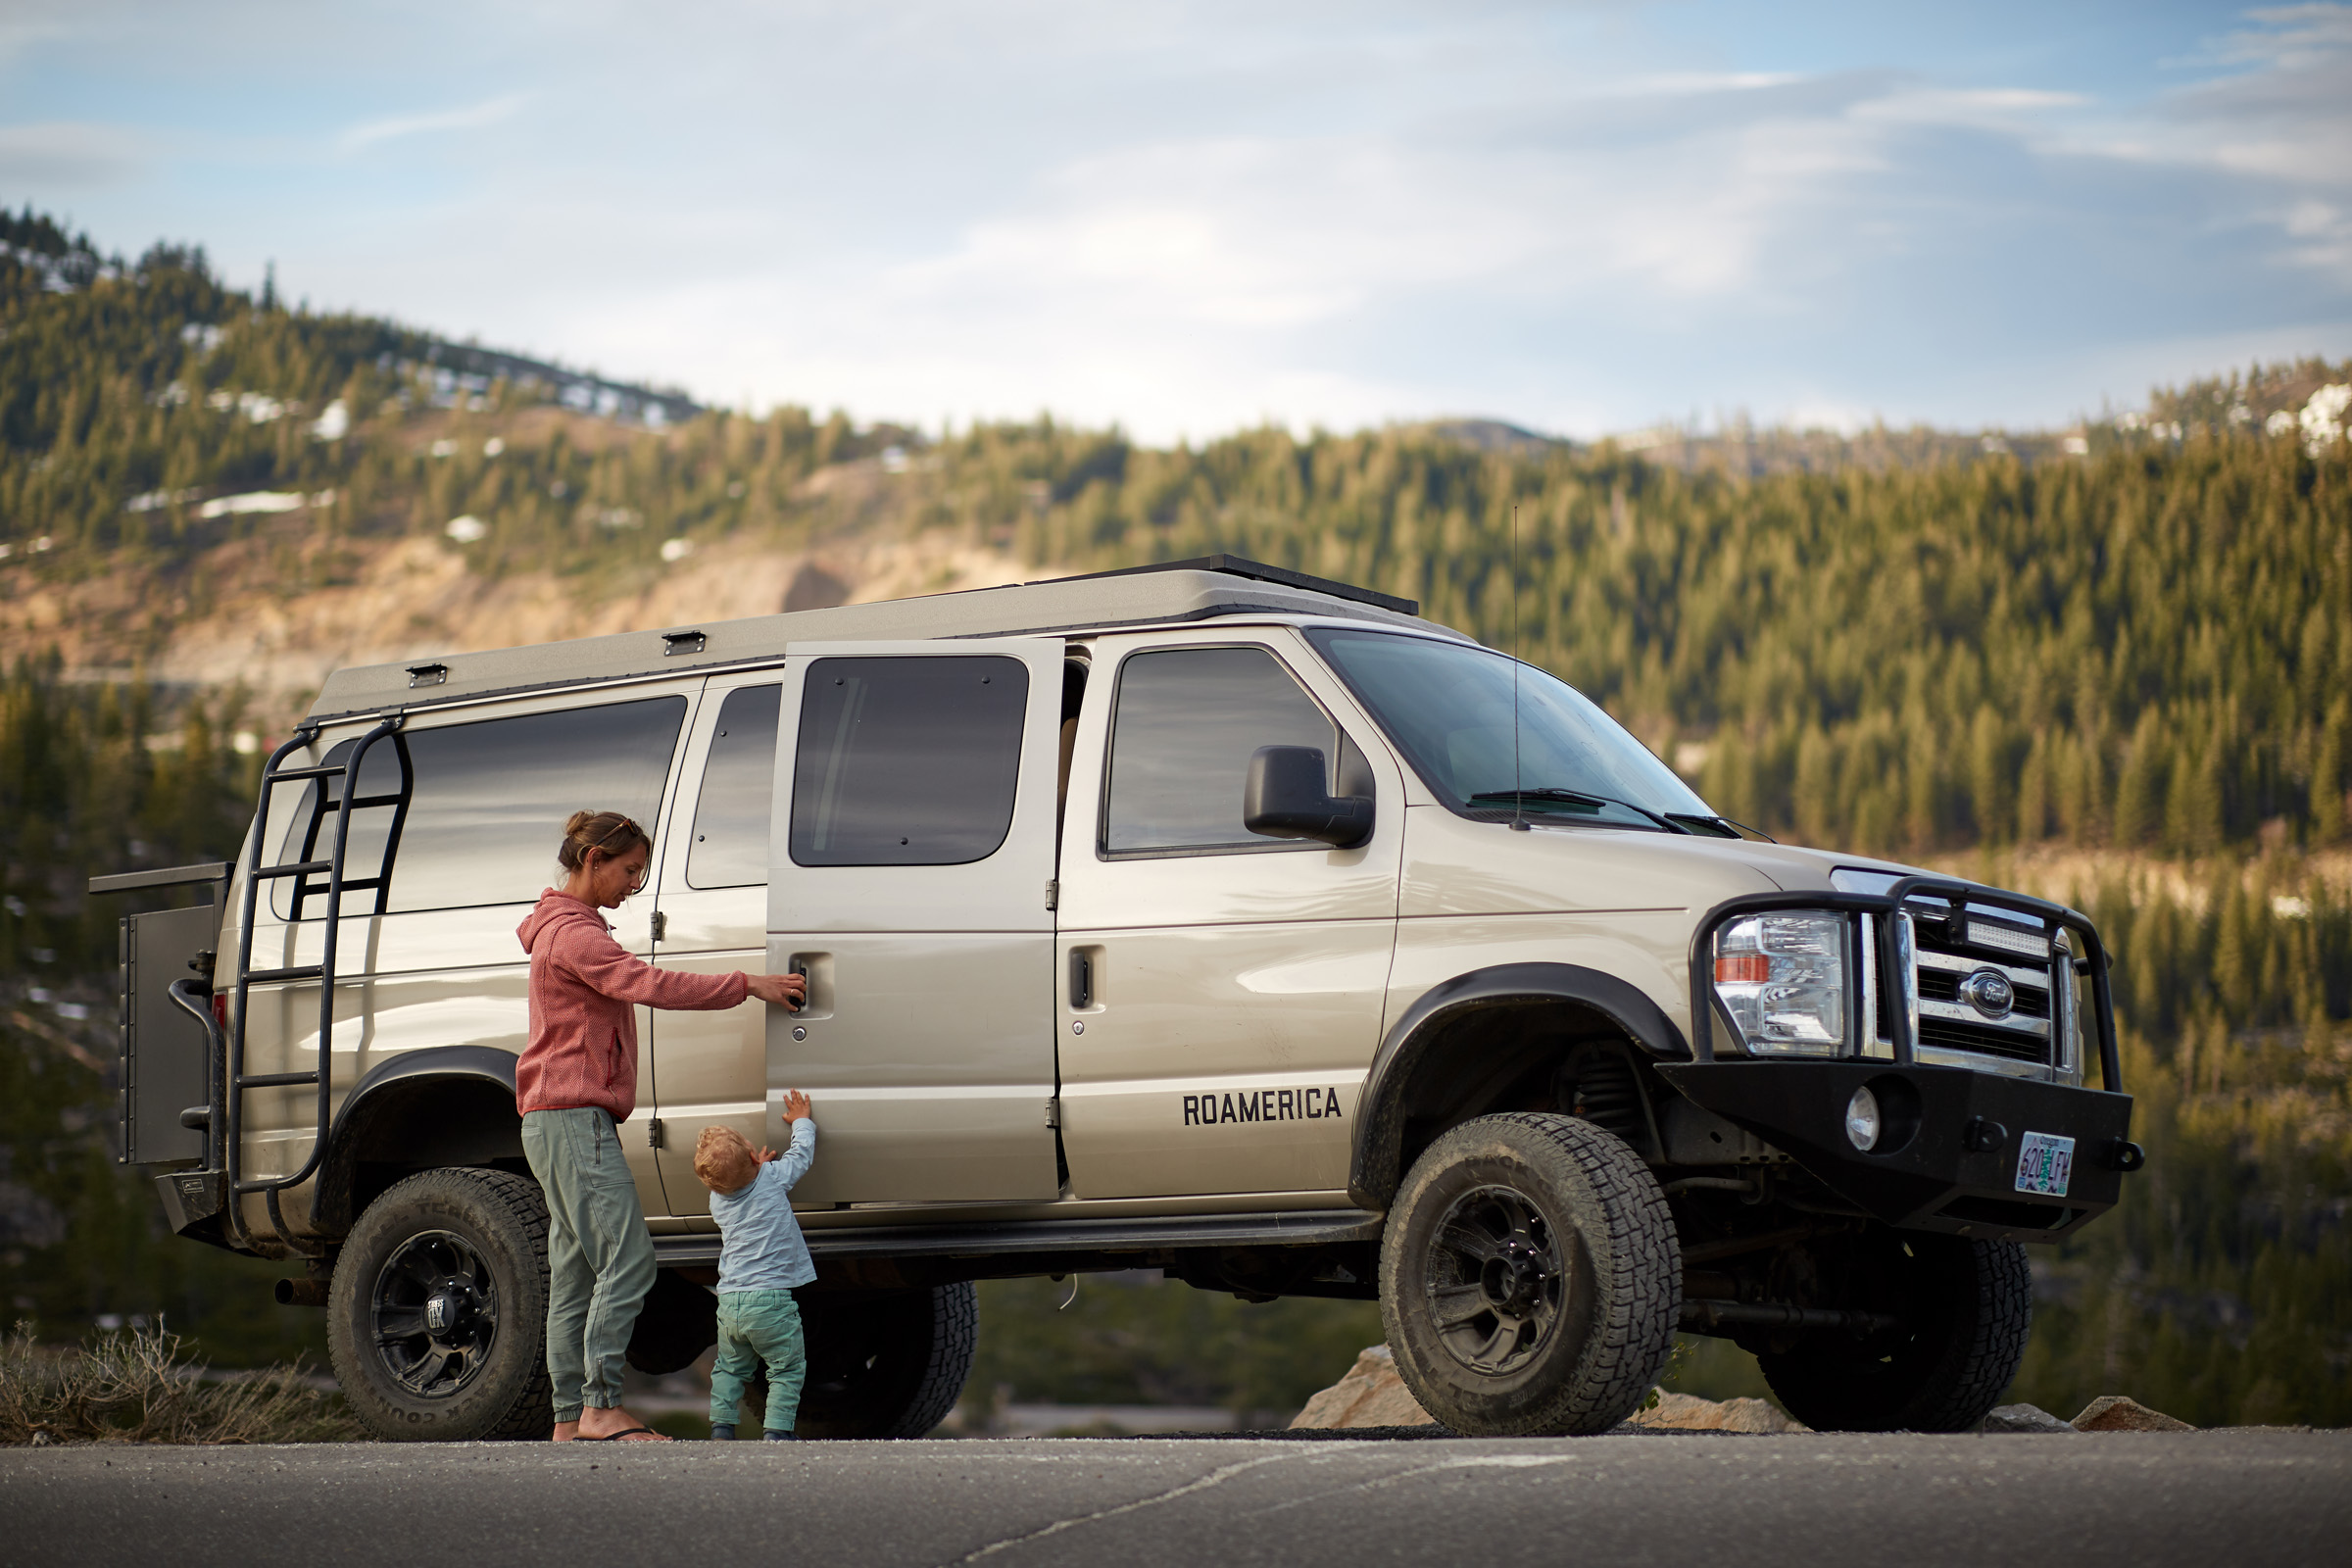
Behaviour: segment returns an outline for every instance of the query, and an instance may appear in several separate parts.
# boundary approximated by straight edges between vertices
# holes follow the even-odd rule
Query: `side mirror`
[[[1374,825],[1374,801],[1362,796],[1332,797],[1325,792],[1326,759],[1321,749],[1270,745],[1256,750],[1250,760],[1244,792],[1243,825],[1251,833],[1276,838],[1317,841],[1342,849],[1356,847],[1370,838]]]

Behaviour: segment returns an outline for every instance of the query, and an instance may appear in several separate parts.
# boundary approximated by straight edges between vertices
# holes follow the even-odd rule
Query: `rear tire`
[[[799,1298],[809,1361],[797,1423],[799,1436],[811,1439],[907,1439],[923,1437],[939,1425],[956,1406],[972,1366],[977,1341],[976,1292],[970,1282],[878,1294],[809,1294]]]
[[[627,1365],[652,1377],[672,1374],[690,1366],[717,1342],[715,1294],[668,1269],[661,1269],[639,1311],[625,1354]]]
[[[1786,1351],[1759,1347],[1758,1364],[1789,1414],[1817,1431],[1971,1431],[1985,1418],[2015,1376],[2031,1329],[2032,1287],[2025,1249],[2015,1242],[1973,1242],[1957,1237],[1880,1230],[1816,1255],[1825,1300],[1899,1317],[1900,1326],[1864,1340],[1830,1334],[1807,1334]]]
[[[1667,1204],[1652,1175],[1622,1140],[1578,1118],[1549,1113],[1512,1112],[1476,1118],[1445,1133],[1416,1160],[1394,1202],[1381,1251],[1381,1306],[1396,1370],[1425,1410],[1454,1431],[1473,1436],[1581,1434],[1607,1431],[1635,1412],[1660,1373],[1671,1348],[1680,1297],[1680,1253]]]
[[[377,1437],[390,1442],[544,1437],[553,1427],[546,1354],[548,1211],[537,1185],[520,1176],[497,1170],[451,1168],[422,1172],[393,1186],[365,1209],[337,1256],[329,1293],[329,1353],[341,1389],[361,1421]]]

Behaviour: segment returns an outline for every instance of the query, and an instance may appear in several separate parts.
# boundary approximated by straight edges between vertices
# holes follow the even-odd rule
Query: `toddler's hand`
[[[810,1116],[811,1108],[809,1098],[802,1091],[795,1089],[788,1092],[783,1103],[783,1118],[788,1122]]]

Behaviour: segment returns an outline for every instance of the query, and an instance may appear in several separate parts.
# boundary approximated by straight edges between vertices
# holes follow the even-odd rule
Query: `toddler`
[[[815,1131],[808,1096],[795,1089],[785,1098],[784,1112],[793,1125],[789,1149],[780,1156],[771,1149],[755,1150],[739,1132],[722,1125],[706,1126],[698,1139],[693,1169],[710,1193],[710,1207],[722,1237],[717,1301],[717,1353],[711,1376],[710,1420],[713,1440],[733,1441],[745,1380],[763,1363],[769,1385],[763,1419],[765,1441],[791,1441],[807,1370],[801,1319],[791,1289],[813,1281],[816,1273],[789,1202],[789,1190],[808,1170],[815,1153]]]

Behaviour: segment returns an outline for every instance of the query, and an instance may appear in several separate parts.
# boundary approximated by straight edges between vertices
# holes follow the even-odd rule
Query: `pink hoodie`
[[[635,1107],[638,1047],[633,1004],[670,1009],[716,1010],[740,1004],[749,993],[744,974],[705,975],[659,969],[631,956],[614,941],[600,912],[578,898],[549,888],[516,933],[531,957],[529,1003],[530,1038],[515,1066],[517,1111],[593,1107],[607,1109],[616,1121],[626,1120]]]

